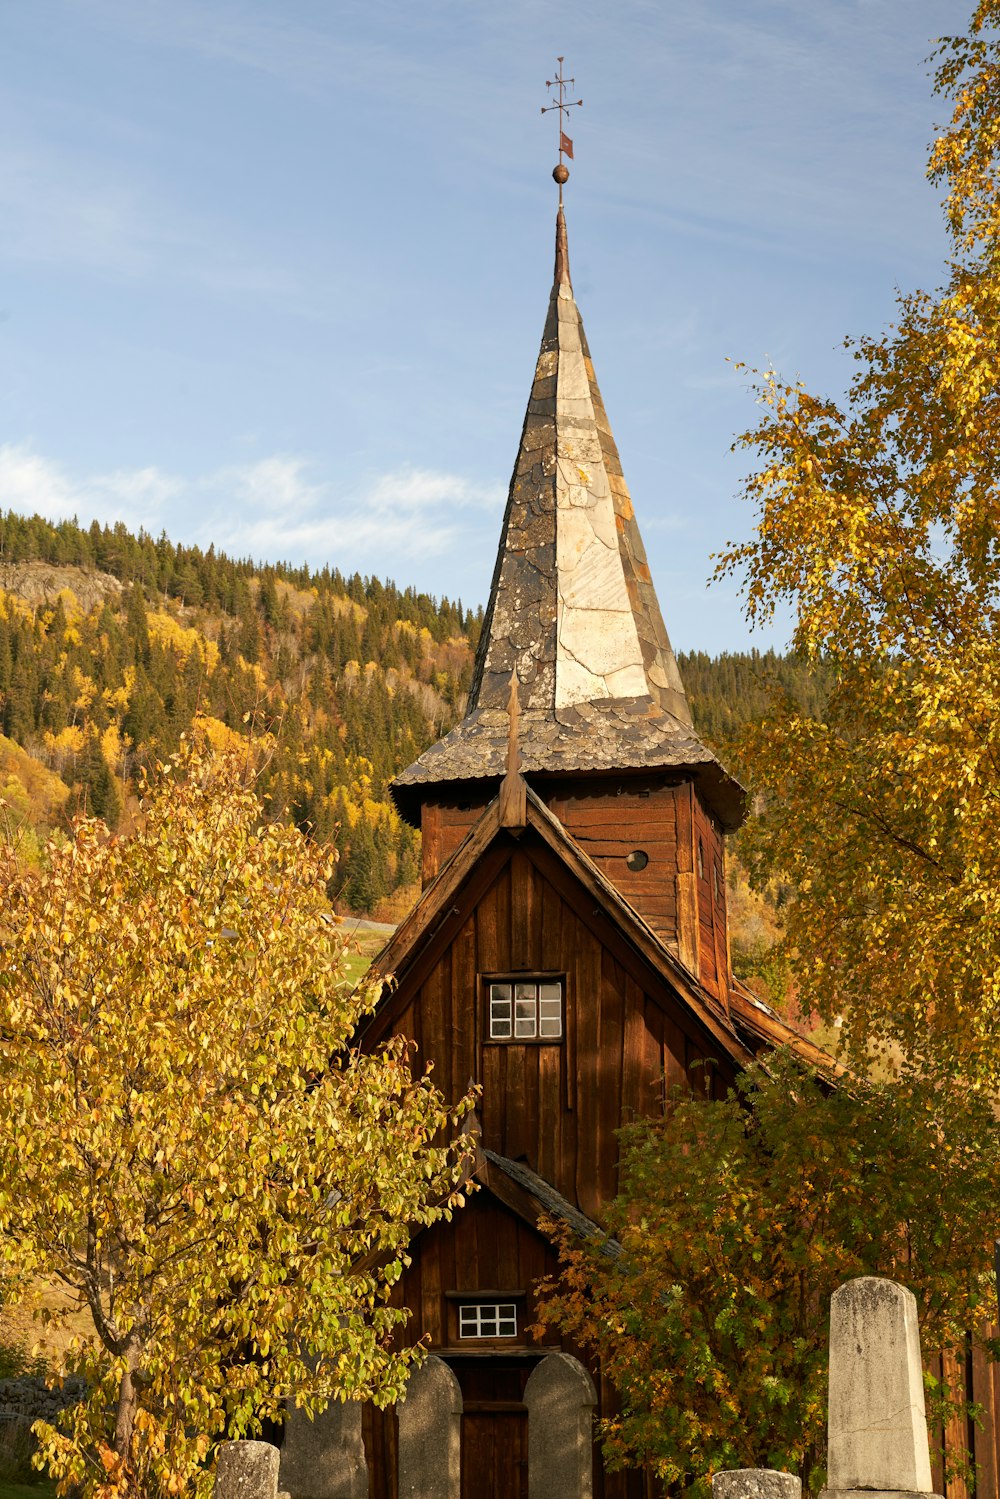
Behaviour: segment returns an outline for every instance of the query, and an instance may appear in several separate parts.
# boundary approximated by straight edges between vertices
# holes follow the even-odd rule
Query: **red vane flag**
[[[560,151],[571,159],[574,159],[573,146],[572,139],[567,136],[564,132],[560,131]]]

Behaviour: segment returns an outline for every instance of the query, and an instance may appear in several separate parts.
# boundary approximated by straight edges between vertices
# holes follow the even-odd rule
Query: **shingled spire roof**
[[[397,778],[392,791],[403,815],[413,816],[424,786],[503,775],[505,767],[512,672],[517,671],[522,773],[594,773],[671,767],[696,769],[709,801],[727,828],[742,821],[743,793],[694,734],[689,706],[658,602],[571,285],[565,220],[561,204],[557,216],[554,283],[502,528],[501,539],[465,719]]]
[[[583,327],[571,286],[565,219],[560,206],[557,222],[555,279],[505,516],[494,577],[468,707],[505,707],[512,668],[517,667],[523,708],[552,711],[581,702],[648,696],[686,725],[691,725],[690,710],[657,601],[618,454],[596,380]]]

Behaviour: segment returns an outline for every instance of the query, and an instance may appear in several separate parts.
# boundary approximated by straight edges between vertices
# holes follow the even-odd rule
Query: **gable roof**
[[[507,737],[509,684],[516,669],[522,724],[523,768],[528,774],[682,768],[694,769],[710,806],[728,830],[740,824],[745,812],[745,792],[695,734],[685,691],[662,616],[570,280],[565,219],[559,207],[554,283],[507,503],[491,590],[476,658],[466,718],[394,780],[391,790],[401,814],[415,822],[424,790],[430,786],[502,775]]]

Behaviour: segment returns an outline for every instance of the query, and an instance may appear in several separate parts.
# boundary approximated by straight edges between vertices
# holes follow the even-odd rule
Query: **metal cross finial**
[[[568,180],[569,172],[563,161],[564,154],[573,160],[573,142],[564,131],[564,125],[568,120],[568,112],[569,108],[583,105],[582,99],[566,100],[566,88],[575,84],[575,77],[565,78],[562,69],[564,57],[558,56],[559,69],[555,79],[546,81],[546,88],[559,91],[553,97],[553,102],[541,108],[541,113],[559,111],[559,162],[552,174],[559,187],[559,202],[562,206],[563,185]]]

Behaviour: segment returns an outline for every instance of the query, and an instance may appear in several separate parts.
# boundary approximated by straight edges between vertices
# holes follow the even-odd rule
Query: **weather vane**
[[[558,56],[559,69],[555,79],[546,81],[546,88],[559,91],[553,95],[553,102],[541,109],[542,114],[558,110],[559,114],[559,162],[552,174],[559,187],[559,202],[562,206],[563,187],[569,176],[569,171],[563,161],[564,154],[572,160],[574,156],[572,139],[565,133],[564,124],[568,122],[568,109],[582,105],[582,99],[566,100],[566,87],[575,85],[575,78],[564,78],[563,70],[564,57]]]

